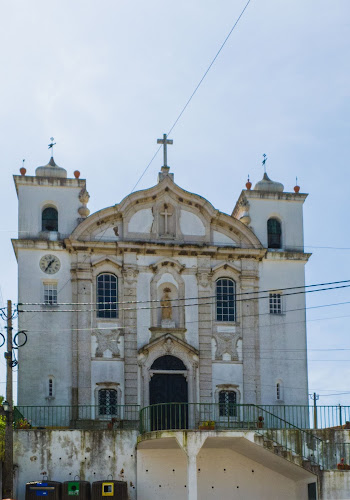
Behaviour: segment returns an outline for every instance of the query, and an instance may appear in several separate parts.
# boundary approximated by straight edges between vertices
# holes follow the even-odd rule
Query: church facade
[[[162,166],[156,186],[129,194],[119,203],[89,215],[87,184],[76,171],[72,178],[51,159],[48,165],[36,168],[36,176],[20,175],[14,177],[19,203],[19,234],[13,244],[18,262],[19,329],[28,331],[28,343],[19,352],[18,405],[55,406],[94,406],[94,418],[106,416],[113,407],[138,405],[142,408],[161,403],[218,404],[216,419],[236,414],[229,409],[233,405],[308,405],[305,308],[304,267],[309,257],[303,247],[303,204],[307,195],[297,192],[285,192],[282,184],[270,180],[266,174],[254,187],[248,182],[230,215],[220,212],[201,196],[184,190],[176,184],[168,166]]]

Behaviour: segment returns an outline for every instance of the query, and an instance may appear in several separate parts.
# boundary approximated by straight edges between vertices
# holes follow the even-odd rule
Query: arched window
[[[279,249],[281,248],[281,237],[282,233],[281,228],[281,223],[276,219],[272,218],[267,221],[268,244],[268,248]]]
[[[221,278],[216,281],[216,321],[228,321],[232,322],[235,321],[235,283],[232,279]]]
[[[118,400],[117,391],[113,389],[100,389],[98,392],[98,409],[99,415],[104,415],[108,416],[117,415],[117,410]]]
[[[183,371],[187,369],[182,360],[177,357],[170,355],[165,355],[156,359],[153,363],[151,367],[152,370],[179,370]]]
[[[237,417],[237,393],[234,391],[223,390],[219,392],[219,415],[223,417]]]
[[[102,318],[118,318],[118,280],[116,276],[112,274],[108,273],[102,273],[97,278],[97,317]]]
[[[52,207],[48,207],[43,210],[42,215],[42,231],[58,231],[58,210]]]

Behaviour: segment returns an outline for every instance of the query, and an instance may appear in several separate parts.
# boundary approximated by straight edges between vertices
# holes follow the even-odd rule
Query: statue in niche
[[[168,288],[165,288],[163,292],[164,292],[163,296],[160,303],[161,305],[161,312],[162,322],[163,320],[167,321],[172,320],[172,309],[171,300],[168,294],[172,291]]]

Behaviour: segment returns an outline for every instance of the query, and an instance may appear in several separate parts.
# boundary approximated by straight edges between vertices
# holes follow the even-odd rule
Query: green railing
[[[322,439],[316,436],[312,432],[300,428],[274,414],[263,407],[255,405],[212,404],[162,403],[143,408],[140,412],[140,434],[154,431],[199,430],[253,430],[262,436],[265,441],[273,447],[281,447],[281,451],[288,452],[284,456],[287,460],[294,461],[295,456],[308,461],[313,465],[327,466],[328,461],[326,445]]]
[[[162,403],[153,405],[140,409],[140,432],[142,433],[156,430],[199,429],[214,426],[218,430],[245,429],[254,429],[260,427],[265,428],[285,428],[289,422],[278,414],[276,414],[269,410],[273,407],[268,407],[260,405],[246,404],[194,403]],[[305,427],[308,428],[308,407],[300,408],[298,421],[303,422]],[[281,413],[282,407],[277,407],[275,411]]]
[[[139,419],[146,430],[152,421],[154,426],[159,425],[163,428],[168,426],[177,427],[181,421],[184,426],[192,425],[193,420],[197,423],[212,421],[216,421],[216,427],[222,429],[248,428],[255,425],[260,410],[266,412],[266,420],[263,427],[271,427],[270,422],[274,416],[301,429],[309,429],[344,428],[350,420],[350,406],[316,406],[316,412],[313,406],[293,405],[235,405],[227,406],[214,403],[203,404],[171,403],[176,404],[179,411],[174,414],[169,409],[165,411],[165,406],[170,409],[169,404],[161,404],[151,407],[154,409],[143,408],[139,416],[140,407],[136,405],[112,405],[104,408],[92,405],[68,406],[17,406],[14,410],[15,427],[25,428],[27,420],[32,427],[98,428],[106,428],[114,418],[113,427],[136,428],[136,423]],[[179,423],[175,419],[180,419]]]
[[[257,426],[256,431],[265,440],[267,447],[271,446],[274,450],[280,450],[284,458],[294,463],[297,456],[304,460],[310,462],[311,465],[318,465],[324,468],[328,468],[328,446],[324,441],[309,430],[302,429],[291,423],[283,419],[260,407],[261,414],[260,418],[263,422],[263,426]]]
[[[109,405],[105,406],[91,405],[81,405],[77,406],[16,406],[14,413],[14,426],[19,429],[34,428],[58,428],[81,429],[138,429],[139,423],[139,413],[140,409],[139,405]]]
[[[341,427],[350,421],[350,406],[334,405],[333,406],[329,405],[316,406],[316,408],[312,405],[260,405],[260,407],[301,428],[308,429],[306,428],[321,429],[335,427]]]

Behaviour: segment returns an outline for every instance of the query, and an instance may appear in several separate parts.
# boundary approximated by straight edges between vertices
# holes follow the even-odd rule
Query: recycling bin
[[[105,480],[107,481],[97,481],[92,483],[92,500],[106,500],[110,499],[123,500],[128,500],[127,487],[127,482],[121,481]]]
[[[90,482],[86,481],[82,481],[78,480],[79,481],[64,481],[62,488],[62,500],[73,500],[73,497],[77,499],[86,500],[91,500],[91,487]]]
[[[61,496],[62,484],[61,482],[51,481],[46,480],[44,481],[37,481],[26,483],[26,489],[25,500],[38,500],[38,497],[45,497],[49,499],[56,500],[61,500]]]

